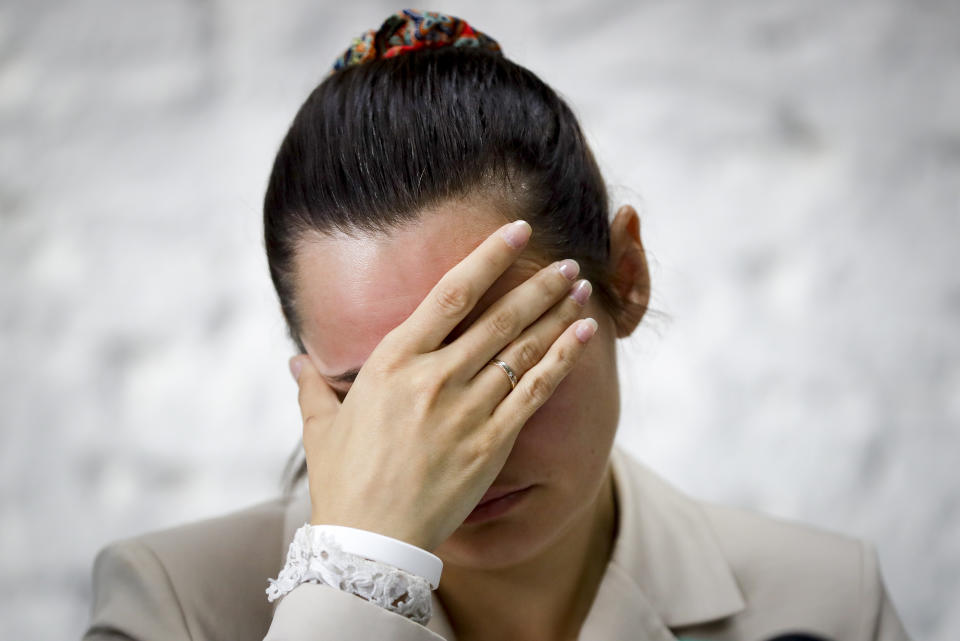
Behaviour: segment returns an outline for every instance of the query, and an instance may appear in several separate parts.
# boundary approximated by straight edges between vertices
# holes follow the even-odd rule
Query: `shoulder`
[[[113,542],[100,550],[94,562],[93,579],[94,601],[88,639],[105,638],[118,633],[131,638],[202,639],[212,638],[261,639],[269,626],[272,610],[264,595],[268,577],[276,574],[283,563],[283,521],[288,499],[281,497],[220,516]]]
[[[197,567],[216,568],[228,573],[238,567],[268,563],[271,571],[277,571],[276,563],[283,563],[282,534],[283,520],[289,498],[279,497],[222,515],[144,534],[133,539],[153,551],[168,568],[175,572],[179,570],[195,572]],[[246,563],[238,564],[237,559],[243,559]]]
[[[697,501],[745,596],[746,610],[733,620],[734,627],[750,627],[759,622],[773,633],[789,630],[819,634],[831,639],[889,639],[904,640],[908,638],[887,596],[875,547],[868,541],[818,527],[745,509]]]
[[[841,580],[841,588],[858,587],[868,546],[860,539],[806,524],[740,508],[701,501],[696,501],[707,520],[726,558],[743,585],[748,587],[761,578],[768,583],[779,577],[797,585]]]
[[[789,631],[819,635],[823,638],[841,640],[900,640],[908,639],[886,594],[875,549],[868,541],[826,529],[742,508],[700,500],[686,495],[633,457],[620,455],[620,467],[629,481],[636,512],[645,511],[649,519],[639,528],[656,530],[656,549],[651,545],[645,556],[662,556],[665,549],[673,551],[669,567],[663,565],[660,573],[670,573],[671,590],[652,585],[673,604],[694,593],[701,602],[724,590],[727,595],[739,591],[739,599],[728,598],[727,616],[711,619],[704,617],[690,630],[684,629],[685,636],[701,639],[770,638]],[[709,576],[715,587],[706,589],[702,586]],[[692,625],[693,617],[676,617]],[[718,581],[717,576],[729,577],[729,581]],[[657,568],[657,562],[641,564]]]
[[[830,612],[847,613],[863,604],[867,587],[864,582],[876,580],[876,561],[872,548],[862,540],[809,525],[739,508],[698,501],[723,553],[747,599],[750,608],[767,610],[776,607],[804,610],[821,617]],[[855,634],[844,638],[857,638]]]

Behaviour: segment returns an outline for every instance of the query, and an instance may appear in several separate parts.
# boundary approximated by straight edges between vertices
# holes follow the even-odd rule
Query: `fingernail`
[[[586,343],[596,332],[598,325],[596,321],[592,318],[587,318],[578,323],[575,333],[576,336],[582,343]]]
[[[589,281],[585,279],[582,279],[575,284],[569,296],[576,301],[581,306],[585,305],[592,291],[592,287]]]
[[[559,270],[568,280],[573,281],[579,272],[579,265],[574,259],[566,259],[556,264]]]
[[[289,365],[290,371],[295,381],[298,382],[299,376],[302,368],[302,364],[298,357],[294,355],[289,361]]]
[[[532,230],[531,226],[525,220],[517,220],[505,227],[501,233],[505,241],[511,248],[518,249],[525,245],[531,234]]]

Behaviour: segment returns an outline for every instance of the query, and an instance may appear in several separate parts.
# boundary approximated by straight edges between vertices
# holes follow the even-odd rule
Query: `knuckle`
[[[393,355],[400,352],[403,338],[401,329],[403,324],[401,324],[387,332],[380,340],[374,348],[368,360],[378,359],[392,360]]]
[[[529,370],[538,362],[540,354],[539,350],[533,341],[526,341],[518,347],[515,357],[516,361],[516,366],[521,370],[525,371]]]
[[[462,285],[441,283],[435,291],[434,298],[436,305],[441,313],[445,314],[451,317],[456,317],[466,312],[470,301],[470,293],[468,288]]]
[[[572,283],[559,269],[556,265],[546,267],[546,272],[541,280],[542,286],[549,294],[555,296],[565,292],[570,289]]]
[[[514,315],[507,309],[497,311],[490,316],[486,323],[489,332],[497,338],[506,339],[513,337],[516,323]]]
[[[573,365],[576,359],[576,350],[565,344],[559,344],[556,349],[556,359],[564,371],[569,370]]]
[[[537,406],[543,405],[552,394],[553,388],[549,380],[544,375],[539,375],[530,380],[525,389],[526,396],[532,405]]]
[[[402,345],[401,337],[395,333],[396,328],[381,339],[360,369],[364,376],[372,376],[379,379],[390,377],[404,369],[409,361],[409,357]]]
[[[446,376],[434,369],[426,368],[420,368],[408,374],[408,380],[412,390],[418,400],[429,404],[440,395],[442,389],[446,383]]]
[[[492,428],[483,430],[476,434],[473,443],[473,456],[474,460],[487,460],[493,457],[499,452],[502,442],[502,438],[498,430],[491,427]]]
[[[303,422],[303,434],[305,438],[317,434],[321,430],[320,420],[316,417],[311,415],[306,417]]]
[[[377,353],[376,358],[370,358],[362,367],[364,374],[380,380],[386,379],[391,376],[401,368],[401,359],[388,350],[384,350]]]

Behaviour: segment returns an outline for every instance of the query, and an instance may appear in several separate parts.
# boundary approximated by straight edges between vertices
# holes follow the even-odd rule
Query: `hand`
[[[520,221],[503,226],[442,277],[409,317],[383,338],[366,360],[342,403],[304,354],[291,359],[292,371],[297,372],[313,523],[342,525],[374,531],[432,551],[458,528],[499,474],[524,423],[544,404],[577,361],[597,325],[592,319],[577,320],[590,291],[588,282],[579,283],[582,303],[567,295],[579,269],[572,259],[550,264],[496,301],[452,343],[443,343],[483,295],[520,254],[531,232],[528,224]],[[513,391],[505,372],[488,362],[496,356],[510,365],[520,382]],[[518,237],[513,246],[504,239],[510,230]]]

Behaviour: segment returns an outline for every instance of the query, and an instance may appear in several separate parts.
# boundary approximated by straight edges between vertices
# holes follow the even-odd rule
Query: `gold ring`
[[[517,378],[514,372],[510,366],[502,360],[497,359],[493,359],[489,362],[499,366],[505,373],[509,379],[511,386],[511,390],[515,388],[517,384]]]

